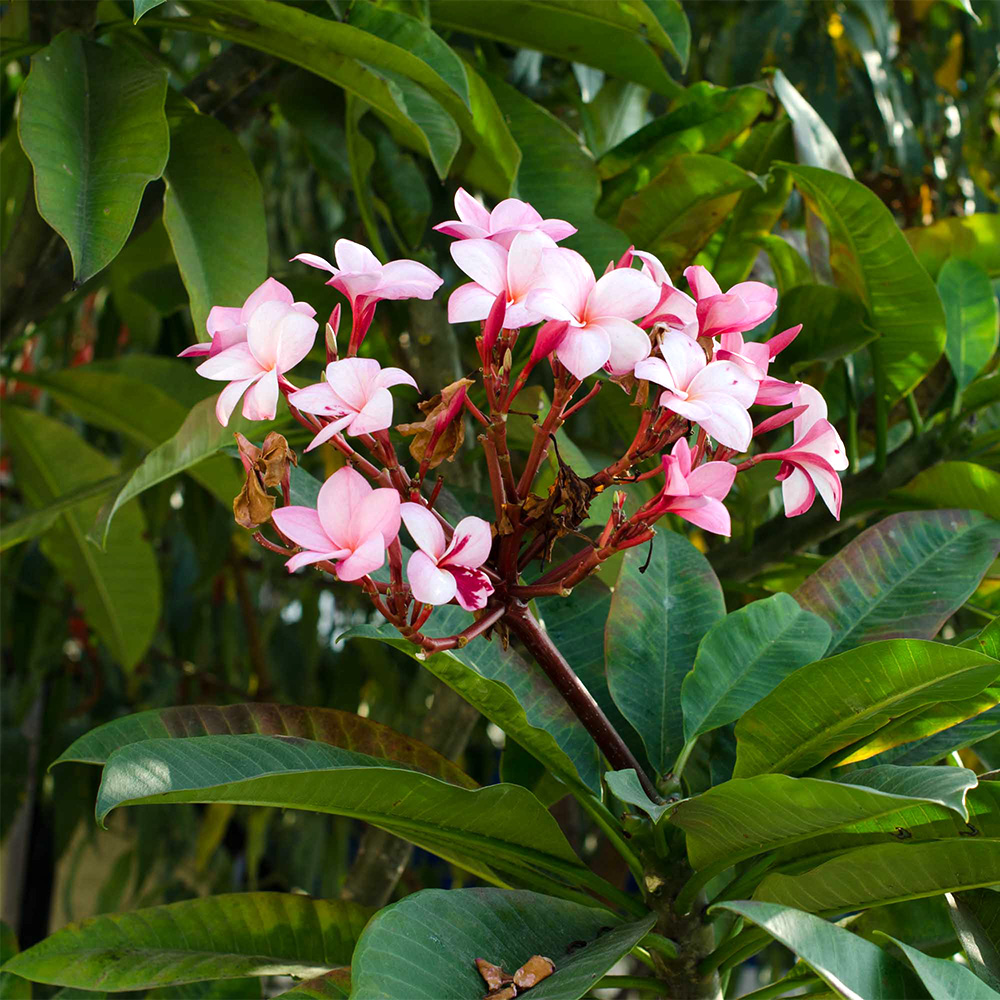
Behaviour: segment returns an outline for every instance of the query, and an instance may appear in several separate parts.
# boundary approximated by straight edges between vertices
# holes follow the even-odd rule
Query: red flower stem
[[[613,770],[634,769],[645,792],[655,802],[662,801],[659,793],[641,766],[594,699],[525,604],[517,601],[507,609],[505,620],[511,631],[520,639],[594,740]]]
[[[523,499],[529,492],[542,462],[547,455],[551,439],[563,422],[562,412],[581,383],[567,373],[561,378],[557,377],[552,403],[543,423],[534,423],[534,437],[528,459],[517,486],[517,496]]]
[[[580,400],[562,414],[562,420],[565,421],[574,413],[585,405],[598,394],[602,387],[603,382],[597,382],[584,398]]]
[[[408,636],[411,640],[419,643],[427,652],[432,653],[455,648],[461,648],[491,628],[505,615],[507,608],[501,604],[496,606],[467,628],[456,635],[443,638],[435,638],[423,636]]]
[[[260,530],[251,535],[257,543],[269,551],[286,556],[292,555],[294,550],[276,544],[267,539]]]

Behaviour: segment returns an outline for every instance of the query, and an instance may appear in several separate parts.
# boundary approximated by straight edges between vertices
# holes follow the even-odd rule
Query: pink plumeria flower
[[[417,503],[403,503],[400,508],[401,517],[418,548],[407,562],[407,576],[414,598],[424,603],[436,605],[448,604],[454,598],[467,612],[484,608],[494,588],[487,575],[480,568],[489,556],[492,543],[490,524],[479,517],[466,517],[457,524],[450,544],[446,543],[443,529],[434,514]]]
[[[341,431],[349,435],[367,434],[388,428],[392,424],[393,402],[389,387],[402,384],[418,387],[411,375],[397,367],[382,368],[375,359],[352,357],[327,364],[325,381],[297,390],[289,395],[289,403],[301,411],[333,418],[313,439],[305,451],[310,451]]]
[[[731,533],[731,520],[728,510],[722,502],[732,487],[737,471],[735,466],[725,462],[707,462],[692,470],[691,451],[685,439],[681,438],[676,443],[671,454],[662,456],[665,484],[663,490],[653,503],[656,513],[674,513],[686,520],[708,531],[728,537]]]
[[[559,361],[579,380],[604,367],[616,376],[631,372],[636,363],[649,355],[651,346],[648,335],[631,321],[648,313],[658,300],[659,292],[653,280],[639,271],[626,268],[614,269],[596,280],[590,266],[580,254],[565,248],[543,250],[541,257],[542,276],[525,301],[527,308],[551,320],[568,324],[554,349]]]
[[[577,228],[562,220],[554,219],[546,220],[528,203],[512,198],[500,202],[491,212],[460,187],[455,195],[455,208],[459,218],[447,221],[435,226],[434,230],[462,240],[475,239],[488,239],[508,249],[517,233],[538,231],[547,235],[554,241],[560,241],[575,233]]]
[[[758,391],[755,404],[777,406],[794,401],[798,397],[799,383],[788,383],[768,376],[768,369],[775,357],[792,342],[803,327],[799,324],[776,335],[766,342],[745,342],[741,332],[724,333],[719,338],[719,346],[714,355],[715,359],[732,361],[758,382]]]
[[[826,403],[821,394],[810,385],[800,384],[797,403],[805,409],[793,422],[793,444],[787,449],[758,456],[758,460],[772,459],[781,461],[782,465],[776,478],[781,482],[786,517],[798,516],[810,508],[818,491],[833,516],[839,520],[842,500],[842,484],[837,473],[848,468],[849,464],[843,442],[836,430],[828,420]]]
[[[698,337],[716,337],[726,333],[745,332],[754,328],[770,316],[776,308],[777,290],[761,282],[749,281],[737,283],[724,294],[717,282],[707,269],[701,266],[691,266],[683,271],[697,303],[696,311],[699,327]]]
[[[649,252],[632,250],[632,256],[639,258],[642,262],[641,272],[651,278],[659,288],[660,299],[640,324],[643,329],[649,329],[653,326],[659,324],[671,329],[683,332],[693,339],[698,337],[697,303],[693,298],[675,287],[661,261]]]
[[[444,281],[425,265],[413,260],[398,260],[382,265],[372,252],[362,245],[346,239],[338,239],[335,245],[336,267],[324,258],[308,253],[297,254],[292,260],[302,262],[316,268],[330,272],[333,276],[327,283],[342,292],[351,301],[352,309],[357,312],[373,302],[381,300],[399,300],[413,298],[430,300]]]
[[[294,303],[290,293],[263,298],[247,313],[245,338],[235,342],[209,357],[195,370],[204,377],[231,383],[220,393],[216,406],[216,417],[222,425],[226,426],[236,405],[245,394],[242,411],[245,418],[252,420],[269,420],[275,417],[280,385],[291,386],[283,376],[308,354],[313,344],[318,327],[312,308],[302,309],[303,303]],[[267,294],[276,292],[272,287]],[[288,291],[275,282],[278,288]]]
[[[450,323],[478,321],[487,318],[501,293],[506,295],[506,310],[503,321],[504,328],[515,329],[539,323],[543,316],[525,306],[526,296],[539,280],[542,250],[555,248],[555,242],[542,231],[515,233],[509,250],[497,242],[486,239],[463,239],[451,245],[451,254],[456,263],[473,281],[460,286],[450,296],[448,304],[448,319]]]
[[[400,500],[396,490],[385,488],[375,489],[353,468],[345,466],[333,474],[320,488],[316,509],[302,506],[287,506],[274,510],[272,520],[281,533],[304,550],[287,561],[286,565],[290,573],[303,566],[329,560],[335,563],[337,578],[346,581],[358,580],[380,568],[385,560],[385,549],[398,535],[400,523]]]
[[[205,325],[211,341],[192,345],[180,353],[179,357],[215,356],[230,347],[247,340],[247,322],[257,307],[267,301],[277,301],[292,305],[295,310],[309,317],[315,316],[315,310],[305,302],[295,302],[289,288],[270,277],[251,293],[242,307],[213,306],[208,315]]]
[[[659,400],[659,405],[697,423],[723,446],[744,452],[749,446],[753,432],[752,422],[747,411],[757,395],[758,383],[732,361],[715,361],[707,363],[704,351],[695,340],[676,330],[666,330],[660,341],[661,357],[650,357],[636,364],[634,372],[636,378],[653,382],[666,388]]]

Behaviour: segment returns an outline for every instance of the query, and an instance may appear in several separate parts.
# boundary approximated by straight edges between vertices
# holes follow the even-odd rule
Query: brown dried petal
[[[418,404],[418,408],[427,415],[423,421],[398,425],[396,429],[401,435],[414,437],[409,449],[411,455],[418,463],[423,461],[438,419],[445,416],[456,393],[475,383],[469,379],[463,378],[446,387],[438,394]],[[434,469],[445,460],[452,461],[464,442],[465,432],[465,420],[459,415],[449,423],[436,442],[429,463],[429,468]]]
[[[275,507],[275,498],[264,489],[255,468],[248,472],[243,488],[233,502],[234,517],[237,523],[249,530],[268,522]]]
[[[488,992],[483,1000],[514,1000],[518,995],[518,991],[516,986],[513,984]]]
[[[477,969],[491,990],[495,990],[512,981],[512,977],[504,971],[501,967],[494,965],[486,960],[478,957],[475,961]]]
[[[515,985],[523,989],[529,989],[552,974],[555,970],[554,962],[549,958],[539,955],[534,955],[519,969],[515,973],[513,979]]]
[[[288,447],[287,440],[281,434],[271,431],[264,440],[256,466],[261,476],[264,487],[271,487],[280,485],[290,463],[297,466],[297,457],[294,451]]]

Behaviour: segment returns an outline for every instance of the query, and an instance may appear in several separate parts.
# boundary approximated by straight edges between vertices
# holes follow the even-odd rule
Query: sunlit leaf
[[[973,262],[956,257],[946,260],[938,275],[937,286],[944,306],[947,329],[946,355],[955,375],[958,393],[964,390],[983,369],[995,353],[1000,335],[1000,309],[988,274]]]

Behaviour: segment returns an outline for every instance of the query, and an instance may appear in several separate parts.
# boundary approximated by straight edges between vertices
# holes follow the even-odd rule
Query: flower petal
[[[241,343],[225,350],[201,363],[196,370],[200,376],[214,380],[224,380],[251,379],[259,376],[264,369],[254,357],[247,343]]]
[[[541,259],[543,250],[555,248],[555,242],[543,232],[517,232],[513,238],[506,262],[506,283],[509,299],[513,302],[520,302],[542,278]]]
[[[744,302],[746,306],[746,329],[752,329],[769,317],[774,311],[776,307],[778,294],[776,289],[764,283],[755,281],[745,281],[735,285],[728,290],[727,294],[739,296]]]
[[[335,242],[334,252],[338,267],[344,271],[357,274],[364,273],[374,273],[382,271],[382,265],[375,255],[366,247],[353,241],[342,238]]]
[[[576,378],[581,380],[599,370],[607,362],[611,352],[610,340],[605,330],[596,324],[583,327],[569,327],[555,351],[557,358]]]
[[[232,413],[243,394],[249,386],[253,384],[253,379],[231,381],[222,391],[217,399],[215,413],[220,425],[227,426]]]
[[[364,539],[358,547],[353,550],[352,554],[345,559],[336,563],[336,570],[338,579],[349,582],[359,579],[373,572],[381,567],[385,560],[385,543],[381,534],[377,532]]]
[[[458,239],[465,239],[488,238],[490,234],[487,229],[476,225],[463,223],[457,220],[451,220],[434,226],[433,230]]]
[[[180,358],[195,357],[201,357],[209,355],[213,345],[210,341],[192,345],[185,349],[176,356]]]
[[[317,320],[291,307],[280,322],[278,328],[278,342],[276,356],[276,368],[282,374],[288,371],[304,359],[312,348],[318,328]]]
[[[816,490],[811,478],[800,468],[795,467],[787,477],[781,482],[783,499],[786,517],[798,516],[810,509],[815,498]]]
[[[537,229],[550,237],[553,241],[558,242],[574,234],[578,231],[576,227],[563,220],[555,219],[547,219],[538,224]]]
[[[348,466],[344,466],[329,477],[320,489],[317,501],[317,509],[323,529],[336,545],[345,548],[353,548],[358,536],[352,530],[352,522],[357,512],[373,492],[372,488],[360,473]]]
[[[398,536],[401,516],[399,495],[395,489],[387,488],[379,488],[371,491],[359,509],[354,512],[353,525],[356,538],[363,539],[374,532],[380,534],[387,546]]]
[[[668,510],[695,525],[713,533],[728,537],[731,535],[731,519],[728,510],[720,500],[709,497],[680,497],[669,505]]]
[[[296,571],[304,566],[313,564],[334,558],[338,552],[323,552],[310,550],[306,550],[291,557],[285,564],[286,568],[290,573]]]
[[[592,321],[599,321],[605,317],[615,317],[630,320],[646,315],[659,301],[660,295],[658,287],[652,279],[640,271],[632,269],[615,269],[598,279],[587,299],[585,317]]]
[[[731,489],[737,472],[736,466],[726,462],[715,461],[705,463],[694,470],[688,477],[688,486],[692,495],[711,497],[721,501],[727,496]]]
[[[455,596],[460,606],[467,611],[479,610],[485,607],[488,598],[494,591],[493,584],[483,571],[456,566],[449,568],[448,572],[452,575],[456,585],[456,591]]]
[[[476,199],[460,186],[456,193],[454,201],[456,211],[461,221],[479,227],[488,233],[490,226],[491,213]]]
[[[219,331],[243,324],[244,320],[241,308],[233,307],[213,306],[210,311],[206,320],[206,330],[213,338]]]
[[[353,357],[329,363],[326,370],[327,383],[335,394],[355,411],[360,411],[368,401],[376,387],[375,383],[380,371],[380,366],[376,359]]]
[[[318,447],[330,439],[338,432],[342,430],[354,419],[354,413],[349,413],[326,425],[318,432],[304,450],[306,453]]]
[[[413,298],[430,300],[443,283],[442,279],[431,269],[416,261],[403,259],[390,262],[382,268],[382,279],[376,290],[377,297],[381,299],[398,300]]]
[[[451,324],[478,321],[486,319],[499,293],[495,294],[475,282],[469,282],[460,286],[452,292],[448,302],[448,320]]]
[[[279,392],[277,372],[274,368],[263,374],[248,390],[244,399],[242,411],[244,417],[251,420],[271,420],[275,418]]]
[[[638,379],[652,382],[671,390],[676,387],[670,367],[666,363],[662,358],[653,356],[643,359],[635,365],[634,376]]]
[[[393,404],[393,399],[387,388],[377,388],[354,419],[350,422],[348,432],[352,435],[366,434],[387,428],[392,424]]]
[[[240,311],[240,322],[246,322],[258,306],[265,301],[279,301],[291,305],[295,299],[289,289],[271,276],[253,291],[244,303]]]
[[[708,270],[704,266],[694,265],[685,269],[684,274],[694,296],[698,300],[712,296],[721,294],[721,289],[717,282]]]
[[[388,388],[396,385],[405,384],[417,389],[417,384],[412,376],[407,372],[400,368],[391,366],[382,369],[376,377],[374,383],[377,388]]]
[[[717,441],[725,446],[742,452],[748,448],[752,439],[753,429],[752,421],[745,407],[731,395],[713,392],[702,394],[688,401],[703,404],[710,408],[710,414],[697,418],[697,422]]]
[[[444,555],[447,546],[443,529],[435,515],[420,504],[407,502],[400,505],[400,515],[409,533],[420,550],[426,553],[436,562]]]
[[[675,330],[667,330],[660,337],[660,352],[670,371],[673,387],[686,392],[696,376],[705,369],[707,364],[704,351],[698,343],[685,334]]]
[[[633,256],[638,258],[643,262],[641,272],[647,274],[658,286],[665,285],[672,286],[672,282],[667,271],[661,261],[655,256],[649,252],[637,250],[633,250]]]
[[[328,382],[321,382],[304,387],[289,394],[288,400],[291,405],[303,412],[328,416],[339,416],[343,414],[345,409],[344,402],[332,389]]]
[[[560,314],[543,313],[550,319],[569,319],[582,323],[589,295],[596,284],[592,269],[585,259],[578,253],[570,249],[558,247],[543,250],[540,262],[542,273],[537,286],[552,292],[563,308]],[[529,299],[526,304],[531,308],[536,308]]]
[[[272,519],[279,531],[297,545],[305,549],[317,551],[330,551],[338,549],[323,529],[317,511],[313,508],[302,506],[286,506],[275,509],[272,514]]]
[[[491,303],[500,292],[506,289],[507,251],[491,240],[470,239],[452,243],[449,249],[452,257],[460,269],[477,283],[491,293]]]
[[[648,334],[635,324],[625,319],[606,316],[595,322],[605,330],[609,337],[611,350],[606,367],[612,374],[620,375],[632,372],[636,364],[648,356],[652,347]]]
[[[318,269],[325,270],[331,273],[337,273],[338,269],[326,259],[314,254],[308,253],[301,253],[291,258],[291,262],[301,262]]]
[[[689,395],[694,398],[699,398],[708,393],[721,393],[732,397],[745,409],[752,405],[756,397],[758,389],[758,382],[744,371],[741,367],[730,361],[716,361],[708,364],[692,378],[687,387]]]
[[[492,534],[490,524],[482,518],[470,516],[462,519],[455,527],[453,537],[441,561],[443,566],[460,566],[472,569],[478,568],[488,559],[492,546]]]
[[[424,551],[420,550],[413,553],[407,563],[407,579],[415,599],[424,603],[436,605],[447,604],[455,595],[457,587],[455,578],[451,573],[438,568],[435,562]]]

